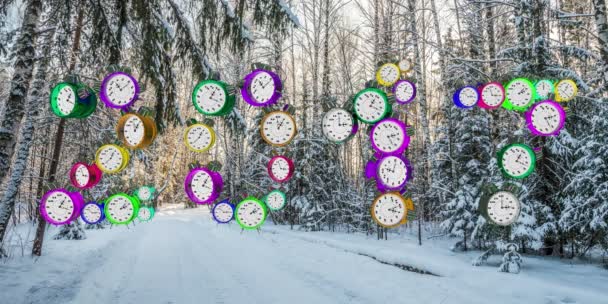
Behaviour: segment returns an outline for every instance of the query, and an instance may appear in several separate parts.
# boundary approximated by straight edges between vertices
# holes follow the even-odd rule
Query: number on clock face
[[[225,223],[229,221],[233,218],[234,212],[232,207],[227,203],[219,203],[219,204],[215,206],[213,210],[215,218],[221,223]]]
[[[384,98],[378,92],[374,91],[367,91],[357,97],[354,104],[355,110],[358,116],[367,122],[375,122],[383,118],[383,117],[387,111],[388,104],[386,103]]]
[[[325,136],[330,140],[336,142],[340,142],[344,141],[349,138],[352,134],[354,125],[354,121],[352,115],[347,111],[343,109],[339,109],[335,108],[328,111],[324,116],[322,122],[322,130]]]
[[[412,67],[410,61],[406,59],[402,59],[404,60],[399,61],[398,66],[401,72],[405,72],[410,71]]]
[[[407,167],[405,163],[401,158],[394,156],[390,156],[382,159],[378,167],[378,177],[383,184],[391,188],[396,188],[404,185],[408,174]]]
[[[270,209],[275,210],[280,210],[285,206],[286,202],[285,196],[281,193],[277,191],[272,191],[274,192],[269,193],[267,197],[266,198],[266,203]]]
[[[236,211],[236,215],[243,226],[252,228],[257,226],[261,224],[265,219],[265,212],[263,208],[257,201],[251,200],[246,200],[240,203]]]
[[[534,98],[533,88],[529,82],[522,79],[516,79],[509,83],[508,87],[506,89],[506,96],[513,106],[518,107],[524,107],[530,104]]]
[[[126,222],[133,218],[135,210],[133,205],[131,201],[127,197],[123,196],[116,196],[112,198],[107,202],[108,206],[108,210],[109,214],[106,215],[118,222]]]
[[[123,156],[119,149],[112,145],[108,145],[110,146],[105,146],[99,154],[99,163],[105,170],[110,171],[114,171],[119,170],[121,166],[123,161]]]
[[[296,127],[293,120],[287,113],[279,112],[275,112],[267,115],[263,122],[262,127],[262,133],[269,142],[274,145],[284,145],[290,142],[295,135],[296,131]]]
[[[397,66],[396,66],[392,64],[388,64],[381,67],[380,66],[379,74],[381,79],[388,84],[392,84],[396,82],[399,78],[399,74],[400,72]]]
[[[506,149],[502,156],[502,166],[507,174],[513,177],[519,177],[525,175],[531,168],[534,164],[533,159],[533,155],[531,155],[530,151],[518,145],[514,145]]]
[[[406,135],[400,125],[393,121],[389,120],[385,120],[378,123],[373,130],[371,137],[372,141],[382,152],[387,153],[395,152],[396,151],[403,146],[405,139]]]
[[[554,103],[546,102],[541,102],[535,106],[532,110],[531,117],[531,122],[533,127],[539,132],[546,135],[553,134],[558,131],[562,126],[562,112],[556,107],[560,106]]]
[[[520,203],[518,199],[511,193],[506,191],[499,191],[491,196],[489,200],[487,209],[488,215],[492,221],[498,225],[505,226],[509,225],[516,221],[519,215],[520,211]]]
[[[138,117],[134,115],[130,115],[130,116],[125,123],[124,128],[124,135],[127,142],[131,146],[137,146],[143,141],[144,137],[144,125],[142,120]]]
[[[73,89],[69,85],[65,85],[61,87],[61,88],[57,97],[57,106],[60,112],[64,115],[68,115],[74,110],[76,101],[76,95]]]
[[[397,195],[392,193],[388,193],[381,196],[375,201],[373,210],[375,219],[382,225],[388,227],[399,225],[401,221],[404,217],[406,213],[406,207],[402,198]]]
[[[459,93],[459,99],[463,106],[467,107],[471,107],[475,105],[478,101],[479,97],[477,90],[471,87],[464,87]]]
[[[198,124],[189,129],[187,136],[188,143],[190,147],[196,150],[203,150],[208,149],[212,142],[212,135],[209,129],[202,125]]]
[[[212,177],[208,173],[204,171],[197,171],[194,176],[191,183],[191,187],[192,191],[196,197],[198,199],[202,201],[208,200],[213,194],[214,186]]]
[[[147,208],[140,208],[138,212],[138,218],[142,221],[147,221],[151,219],[151,215],[152,215],[149,209]]]
[[[497,84],[492,83],[485,86],[482,91],[481,94],[482,100],[483,98],[484,103],[491,107],[498,107],[504,101],[505,95],[504,97],[504,92],[501,87]]]
[[[55,191],[48,196],[45,202],[45,211],[48,216],[54,221],[58,223],[65,222],[73,216],[76,210],[75,203],[70,196],[63,192]]]
[[[407,102],[411,101],[414,97],[415,92],[415,88],[413,84],[411,82],[407,81],[400,81],[397,85],[394,91],[395,93],[396,100],[400,101],[401,102]]]
[[[561,80],[557,85],[555,89],[557,94],[555,95],[559,95],[559,101],[568,101],[574,98],[577,92],[577,88],[575,83],[571,80]]]
[[[549,80],[540,80],[540,81],[536,83],[535,88],[538,96],[542,99],[547,99],[554,90],[554,88],[553,83]]]
[[[89,171],[85,164],[81,164],[76,165],[78,166],[75,172],[75,178],[77,183],[79,187],[84,187],[88,184],[90,177]]]
[[[201,108],[204,112],[209,113],[216,113],[222,109],[226,102],[226,95],[223,88],[219,85],[215,83],[208,83],[201,86],[198,90],[196,94],[196,102],[199,108]]]
[[[271,171],[274,177],[280,181],[282,181],[286,180],[289,175],[290,168],[289,164],[287,160],[281,157],[274,159],[273,163],[271,165]]]
[[[94,223],[98,222],[101,218],[102,214],[101,210],[99,206],[95,204],[86,204],[84,208],[83,209],[83,217],[90,223]]]
[[[136,85],[132,79],[126,75],[120,74],[116,74],[109,79],[106,83],[105,89],[105,93],[107,97],[114,105],[119,106],[124,106],[130,103],[136,96]]]
[[[255,75],[252,80],[249,90],[250,95],[254,98],[256,102],[260,103],[264,103],[268,102],[276,91],[274,80],[270,74],[266,72],[260,72]]]

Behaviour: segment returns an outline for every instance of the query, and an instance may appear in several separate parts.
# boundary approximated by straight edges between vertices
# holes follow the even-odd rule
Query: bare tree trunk
[[[593,0],[594,14],[594,18],[596,27],[598,44],[599,49],[601,58],[604,64],[602,70],[603,85],[603,89],[597,91],[596,95],[597,94],[605,91],[608,84],[608,25],[606,15],[606,7],[605,0]]]

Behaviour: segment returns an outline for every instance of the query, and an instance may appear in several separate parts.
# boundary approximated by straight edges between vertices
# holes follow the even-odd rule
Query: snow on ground
[[[87,230],[88,239],[80,241],[45,240],[44,256],[34,260],[28,257],[13,258],[0,264],[0,303],[74,303],[162,304],[201,303],[423,303],[521,303],[525,304],[594,303],[608,303],[608,272],[595,265],[571,265],[560,260],[524,257],[524,270],[518,275],[497,272],[498,256],[489,261],[490,266],[474,267],[469,263],[477,253],[457,254],[448,250],[451,240],[428,241],[422,246],[418,246],[415,237],[407,235],[394,236],[388,241],[379,241],[364,235],[321,232],[301,232],[267,223],[260,233],[253,231],[241,231],[237,224],[218,225],[211,221],[206,207],[193,210],[170,209],[158,212],[156,218],[150,223],[100,230]],[[385,262],[406,264],[435,273],[440,276],[422,275],[381,263],[360,253],[374,257]]]

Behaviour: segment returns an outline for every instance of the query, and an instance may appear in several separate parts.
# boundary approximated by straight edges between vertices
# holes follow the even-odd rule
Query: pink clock
[[[479,99],[478,106],[482,108],[489,109],[495,109],[500,107],[503,103],[505,99],[505,90],[501,83],[497,82],[491,82],[482,86],[479,91],[480,98]]]
[[[295,170],[294,162],[289,158],[285,156],[274,156],[268,163],[267,168],[269,176],[276,182],[283,183],[288,181],[292,176]]]
[[[102,175],[102,171],[98,168],[96,164],[87,164],[82,162],[78,162],[74,164],[69,173],[70,180],[73,186],[79,189],[88,189],[93,187],[98,184],[101,179]]]

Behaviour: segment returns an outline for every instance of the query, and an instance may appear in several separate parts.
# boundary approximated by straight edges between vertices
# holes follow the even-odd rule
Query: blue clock
[[[82,209],[81,214],[81,219],[86,223],[92,225],[97,224],[101,222],[105,219],[104,208],[103,204],[92,201],[85,204]]]
[[[234,212],[235,206],[230,203],[229,199],[224,199],[213,206],[212,210],[212,214],[213,218],[217,223],[221,224],[225,224],[230,222],[234,217]]]
[[[453,97],[453,101],[456,106],[460,108],[466,109],[471,108],[477,104],[479,100],[479,93],[476,87],[470,86],[466,86],[459,89],[454,93]]]

